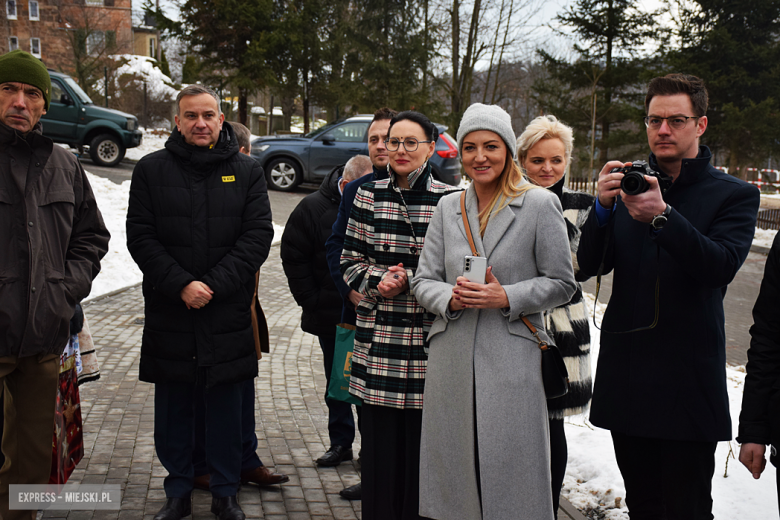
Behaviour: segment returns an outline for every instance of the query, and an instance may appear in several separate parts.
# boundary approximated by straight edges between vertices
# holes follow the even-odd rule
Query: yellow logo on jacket
[[[235,182],[235,176],[222,176],[222,182],[226,183],[227,182]]]
[[[352,358],[353,352],[347,352],[345,359],[345,362],[343,372],[344,377],[348,380],[350,378],[351,374],[352,362]]]

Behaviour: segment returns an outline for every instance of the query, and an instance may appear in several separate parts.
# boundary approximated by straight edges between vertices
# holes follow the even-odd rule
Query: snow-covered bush
[[[117,109],[135,115],[142,126],[170,128],[170,124],[174,111],[174,101],[179,91],[174,85],[173,81],[161,71],[156,60],[150,57],[134,55],[115,55],[111,57],[115,65],[109,77],[109,107]],[[104,80],[100,79],[94,87],[97,91],[104,92]]]

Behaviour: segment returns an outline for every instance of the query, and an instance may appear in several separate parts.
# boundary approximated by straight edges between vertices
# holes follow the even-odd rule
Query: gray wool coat
[[[467,192],[466,209],[476,245],[508,295],[509,309],[468,309],[454,313],[447,311],[452,289],[463,270],[464,257],[471,254],[461,216],[458,192],[442,198],[434,212],[412,288],[417,300],[436,316],[429,333],[429,357],[424,396],[420,464],[420,515],[435,519],[552,520],[552,506],[547,407],[541,376],[541,355],[537,342],[519,316],[527,315],[545,340],[542,312],[567,302],[576,290],[567,233],[558,197],[544,189],[531,189],[491,217],[483,239],[479,235],[476,195],[472,186]]]

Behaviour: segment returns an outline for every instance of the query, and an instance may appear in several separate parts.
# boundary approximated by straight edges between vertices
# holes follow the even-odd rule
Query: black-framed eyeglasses
[[[666,120],[669,126],[674,129],[679,130],[685,128],[689,119],[698,119],[702,116],[687,116],[678,115],[667,117],[647,116],[643,118],[645,124],[648,128],[655,129],[660,128],[664,120]]]
[[[408,152],[413,152],[417,150],[420,143],[430,143],[434,141],[428,140],[419,141],[415,138],[404,138],[403,140],[398,138],[390,138],[386,140],[385,139],[384,143],[388,151],[397,151],[402,143],[404,148]]]

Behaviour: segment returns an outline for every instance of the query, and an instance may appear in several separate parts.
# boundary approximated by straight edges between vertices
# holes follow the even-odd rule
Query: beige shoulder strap
[[[468,216],[466,212],[466,207],[465,203],[466,191],[463,191],[460,198],[460,203],[463,221],[464,226],[473,256],[479,257],[480,255],[475,245],[468,220]]]

